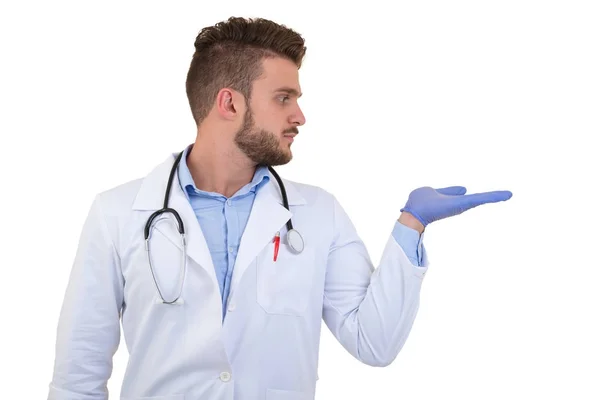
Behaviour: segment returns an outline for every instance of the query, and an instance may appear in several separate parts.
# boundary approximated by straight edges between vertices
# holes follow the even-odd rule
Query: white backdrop
[[[387,368],[371,368],[350,357],[323,324],[317,398],[436,399],[599,399],[600,358],[598,228],[598,147],[591,144],[600,132],[600,34],[597,1],[437,1],[401,2],[393,11],[385,1],[373,0],[354,6],[341,1],[312,5],[277,1],[179,2],[136,1],[68,2],[5,2],[0,10],[2,197],[2,318],[0,363],[4,399],[45,399],[52,372],[57,321],[80,230],[95,193],[142,176],[170,152],[177,152],[195,139],[195,126],[185,97],[185,79],[198,30],[233,15],[266,17],[290,26],[306,37],[308,52],[301,71],[302,105],[307,121],[293,145],[294,161],[278,170],[286,178],[321,186],[335,194],[352,218],[377,266],[386,240],[411,190],[421,186],[465,185],[469,193],[511,189],[514,197],[507,202],[485,205],[429,226],[424,235],[432,266],[423,284],[421,308],[409,339],[395,362]],[[112,399],[117,399],[128,356],[122,341],[109,384]]]

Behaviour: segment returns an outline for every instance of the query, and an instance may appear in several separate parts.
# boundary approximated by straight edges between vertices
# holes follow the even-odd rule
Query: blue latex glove
[[[425,226],[435,221],[452,216],[460,214],[467,210],[486,203],[491,203],[509,200],[513,194],[509,191],[497,191],[465,195],[467,188],[460,186],[452,186],[444,188],[436,189],[429,187],[423,187],[413,190],[410,194],[407,203],[400,211],[405,211],[411,214]]]

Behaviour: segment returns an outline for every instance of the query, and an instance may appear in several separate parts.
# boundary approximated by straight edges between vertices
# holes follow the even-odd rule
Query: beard
[[[252,112],[248,106],[245,114],[243,126],[235,135],[234,141],[240,150],[257,165],[273,166],[287,164],[292,158],[291,150],[286,151],[281,148],[281,144],[279,136],[272,132],[262,129],[256,127]],[[296,128],[292,128],[289,132],[297,132]]]

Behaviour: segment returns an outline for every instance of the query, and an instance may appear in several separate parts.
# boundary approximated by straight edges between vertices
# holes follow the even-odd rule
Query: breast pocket
[[[269,314],[274,314],[300,316],[305,313],[312,292],[315,267],[315,254],[314,249],[307,247],[299,254],[293,252],[282,241],[277,259],[273,262],[273,244],[267,247],[257,258],[257,303]]]
[[[156,396],[150,397],[121,397],[121,400],[184,400],[184,395],[172,395],[170,396],[162,396],[154,397]]]

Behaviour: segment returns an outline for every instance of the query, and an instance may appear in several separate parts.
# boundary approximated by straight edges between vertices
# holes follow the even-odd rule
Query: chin
[[[277,158],[276,162],[271,165],[283,165],[287,164],[291,161],[293,157],[292,153],[288,151],[288,152],[285,153],[280,155],[281,156]]]

